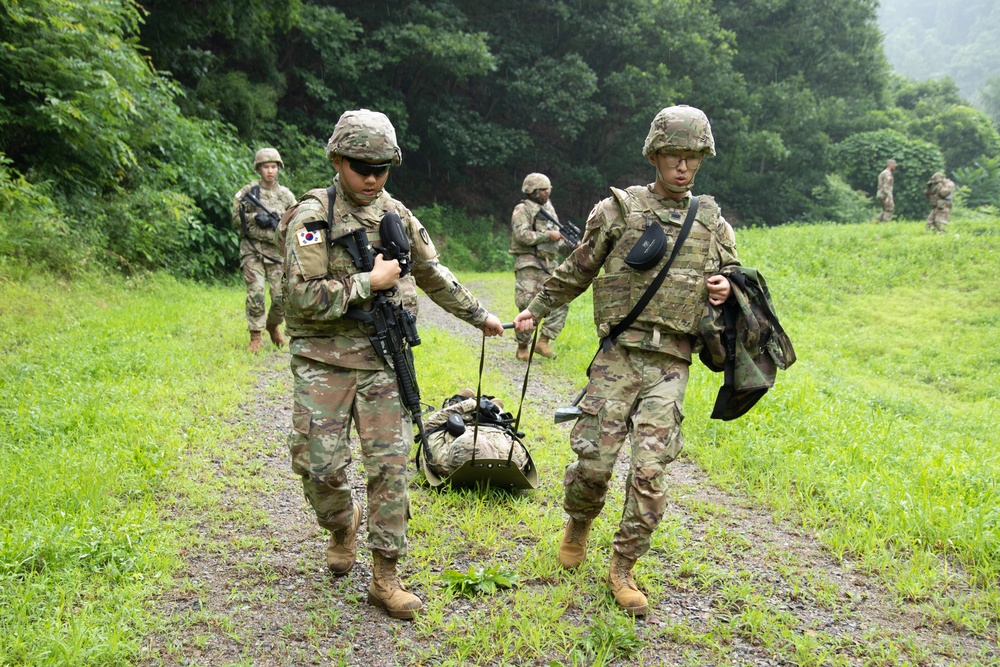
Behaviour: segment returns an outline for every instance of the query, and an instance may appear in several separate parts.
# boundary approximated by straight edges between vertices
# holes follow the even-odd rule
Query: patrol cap
[[[525,178],[522,185],[522,193],[530,195],[538,190],[550,189],[552,187],[549,179],[546,175],[539,173],[530,173]]]
[[[395,129],[385,114],[367,109],[345,111],[337,123],[325,149],[325,157],[332,160],[334,156],[338,155],[374,163],[390,163],[397,166],[401,164],[401,151],[397,141]]]
[[[253,165],[255,172],[261,164],[272,162],[277,163],[280,168],[284,168],[284,166],[279,153],[276,149],[269,147],[264,147],[256,152]]]
[[[699,152],[707,156],[715,156],[715,145],[709,120],[702,110],[686,105],[677,105],[661,109],[653,119],[643,149],[643,156],[648,157],[661,150],[668,149]]]

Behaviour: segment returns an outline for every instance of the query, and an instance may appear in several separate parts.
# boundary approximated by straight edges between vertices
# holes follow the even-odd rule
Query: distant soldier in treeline
[[[925,187],[925,197],[929,200],[931,207],[925,226],[926,230],[942,233],[950,218],[955,188],[954,182],[946,177],[942,172],[935,172]]]
[[[561,258],[572,249],[564,239],[557,224],[558,216],[550,199],[552,188],[550,179],[542,173],[529,173],[523,181],[522,192],[527,196],[515,206],[511,219],[512,229],[509,253],[515,256],[515,303],[519,311],[524,309],[539,290],[543,281],[548,277],[559,263]],[[555,353],[550,346],[564,327],[568,312],[568,304],[552,311],[543,322],[535,351],[545,357],[554,357]],[[531,334],[518,331],[516,338],[518,345],[516,357],[524,362],[528,359]]]
[[[893,192],[894,178],[893,173],[896,167],[896,161],[893,159],[889,159],[886,164],[886,168],[879,174],[878,179],[876,198],[879,200],[882,206],[882,211],[876,218],[876,222],[888,222],[892,220],[894,212],[894,203]]]
[[[231,218],[240,231],[240,250],[241,266],[247,292],[245,307],[250,337],[249,352],[255,353],[261,350],[262,343],[261,332],[266,329],[274,345],[280,347],[286,344],[279,328],[284,318],[282,291],[282,263],[281,254],[276,244],[275,234],[281,215],[294,204],[295,198],[290,190],[278,184],[278,171],[284,166],[278,150],[267,147],[256,151],[253,166],[260,176],[235,193]],[[270,289],[271,303],[270,311],[266,311],[266,289]]]

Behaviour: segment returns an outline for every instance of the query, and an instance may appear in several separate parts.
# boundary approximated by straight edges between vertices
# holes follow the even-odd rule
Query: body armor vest
[[[328,188],[312,189],[302,197],[301,202],[311,199],[319,203],[323,217],[296,223],[296,227],[321,228],[327,256],[325,266],[315,266],[316,275],[303,275],[307,279],[322,278],[341,280],[362,271],[355,266],[352,258],[344,245],[329,242],[352,230],[363,227],[371,244],[380,246],[379,227],[384,212],[391,211],[404,216],[407,212],[399,206],[393,198],[384,192],[368,206],[360,207],[350,205],[343,196],[338,196],[333,203],[332,223],[330,229],[326,228],[329,211],[330,201]],[[338,335],[368,337],[363,323],[343,318],[336,320],[314,320],[291,316],[286,312],[286,333],[293,337],[327,336]],[[396,291],[390,298],[417,314],[417,295],[415,279],[411,273],[399,279]],[[286,216],[281,227],[280,239],[285,240],[287,233],[286,225],[291,220]],[[360,304],[361,309],[366,309],[365,304]]]
[[[646,186],[633,186],[624,191],[611,188],[621,209],[625,224],[624,232],[604,262],[604,272],[594,280],[594,316],[600,337],[608,335],[610,328],[623,319],[640,299],[668,260],[688,209],[664,207]],[[681,334],[695,334],[707,303],[705,276],[719,272],[719,260],[711,254],[712,237],[719,224],[720,210],[712,197],[702,195],[699,208],[688,237],[679,251],[662,285],[632,326],[644,330],[659,326],[664,333]],[[636,270],[625,264],[625,258],[650,224],[660,224],[668,239],[667,251],[656,265],[646,270]]]
[[[519,269],[527,266],[533,266],[549,272],[559,263],[559,241],[547,241],[534,246],[521,243],[512,232],[509,253],[516,256],[515,269]],[[544,208],[549,215],[558,220],[558,216],[552,204],[548,202],[543,206],[532,200],[527,198],[522,201],[524,212],[531,222],[531,231],[536,232],[558,231],[558,227],[543,216],[539,211]]]

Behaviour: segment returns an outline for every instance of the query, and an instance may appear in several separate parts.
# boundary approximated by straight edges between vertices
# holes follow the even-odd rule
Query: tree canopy
[[[517,0],[495,7],[465,0],[364,2],[185,0],[0,0],[0,186],[21,191],[20,203],[42,196],[64,216],[68,233],[89,247],[99,246],[125,266],[165,266],[192,275],[207,275],[234,265],[235,243],[227,212],[233,192],[253,176],[250,159],[257,146],[274,145],[287,164],[281,181],[298,193],[328,182],[332,174],[321,150],[342,111],[363,106],[385,112],[395,124],[404,152],[403,167],[392,172],[389,189],[412,205],[442,206],[501,222],[508,218],[524,174],[539,170],[553,178],[555,204],[570,217],[581,218],[608,188],[652,180],[640,150],[651,119],[661,107],[682,102],[703,108],[712,120],[718,153],[699,173],[697,190],[717,196],[728,219],[738,224],[778,224],[795,219],[843,219],[836,196],[844,182],[873,194],[878,170],[861,173],[840,163],[840,144],[858,133],[892,131],[939,149],[949,172],[996,156],[1000,142],[988,116],[970,106],[954,79],[913,82],[891,72],[882,48],[876,0],[835,0],[819,5],[808,0],[576,0],[572,2]],[[850,193],[851,207],[865,201]]]

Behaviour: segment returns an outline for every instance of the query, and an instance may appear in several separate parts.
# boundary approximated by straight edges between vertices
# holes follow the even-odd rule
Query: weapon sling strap
[[[477,448],[480,412],[479,407],[482,395],[481,389],[485,358],[485,349],[486,339],[485,332],[483,332],[482,343],[476,394],[476,408],[473,438],[473,450],[471,461],[475,463]],[[538,326],[533,333],[528,361],[523,382],[518,411],[512,428],[514,440],[524,448],[523,444],[517,436],[522,409],[528,383],[529,373],[538,333]],[[513,453],[513,442],[507,457],[507,464],[510,464]]]
[[[665,279],[669,269],[686,239],[692,226],[698,210],[700,201],[698,197],[692,195],[689,209],[666,264],[662,268],[639,300],[626,316],[611,329],[608,336],[602,338],[594,359],[601,350],[607,351],[616,340],[637,318],[648,304]],[[588,377],[593,363],[593,358],[587,370]]]

